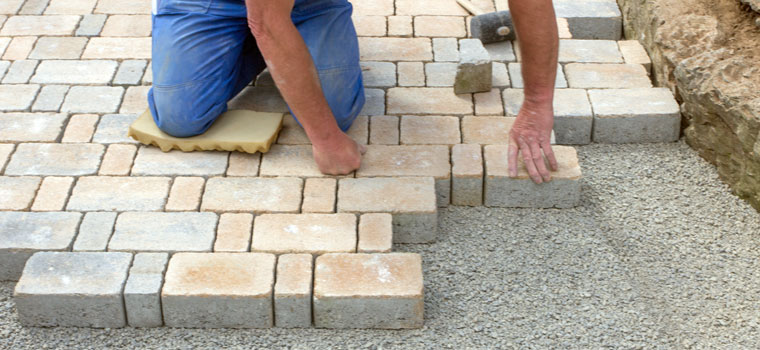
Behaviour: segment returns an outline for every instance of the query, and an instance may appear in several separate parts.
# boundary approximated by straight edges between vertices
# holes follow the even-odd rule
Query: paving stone
[[[482,42],[478,39],[462,39],[460,42],[460,60],[457,67],[457,71],[454,86],[454,90],[457,94],[489,91],[492,86],[492,77],[493,73],[491,61],[489,54],[483,46]]]
[[[148,109],[148,102],[147,95],[152,86],[129,86],[124,95],[119,112],[121,114],[140,114]]]
[[[114,15],[109,16],[100,34],[102,37],[147,37],[151,36],[151,15]]]
[[[434,38],[432,40],[434,53],[435,57],[435,61],[450,61],[454,62],[459,61],[459,54],[458,43],[457,39],[453,38]]]
[[[90,40],[82,56],[83,59],[151,59],[151,37],[141,38],[125,38],[103,37],[93,37]]]
[[[553,105],[554,113],[554,132],[557,144],[587,144],[591,142],[591,133],[593,121],[593,116],[592,109],[585,90],[579,89],[556,89],[554,95],[554,101]],[[506,89],[503,94],[506,112],[507,115],[516,117],[522,104],[523,98],[523,90],[511,89]]]
[[[54,15],[69,14],[78,15],[91,13],[97,2],[97,0],[50,0],[50,2],[44,13],[46,15]]]
[[[28,56],[32,49],[37,39],[37,36],[18,36],[13,38],[10,42],[3,55],[3,59],[8,60],[25,60]]]
[[[388,36],[404,37],[408,37],[413,35],[413,24],[411,16],[387,16],[388,26]]]
[[[2,81],[3,84],[24,84],[29,82],[30,78],[34,72],[39,62],[35,60],[17,60],[11,64],[5,76]]]
[[[72,249],[74,251],[106,251],[108,243],[112,235],[117,215],[115,212],[88,212],[85,215],[79,227],[78,233]]]
[[[86,143],[91,141],[95,126],[99,120],[99,116],[95,114],[78,114],[72,116],[69,121],[61,141],[63,143]]]
[[[31,80],[32,83],[51,84],[106,84],[110,82],[118,65],[116,61],[94,60],[87,60],[83,61],[73,60],[45,60],[40,64]]]
[[[400,38],[378,37],[358,37],[360,52],[360,59],[363,61],[427,61],[432,60],[432,53],[431,42],[429,38]]]
[[[152,67],[152,63],[150,62],[149,62],[142,79],[142,84],[145,85],[151,85],[153,81]]]
[[[228,152],[207,151],[203,152],[186,152],[175,150],[164,152],[156,147],[144,146],[139,149],[132,168],[132,175],[188,175],[207,176],[220,175],[224,174],[227,168],[227,164]]]
[[[476,115],[503,115],[504,113],[503,105],[501,97],[501,92],[497,87],[488,92],[478,93],[474,94],[475,106]]]
[[[386,17],[382,16],[363,16],[353,16],[352,18],[355,28],[356,32],[359,37],[364,37],[377,36],[381,37],[386,35],[387,32]]]
[[[398,86],[425,86],[425,79],[424,66],[422,62],[398,62]]]
[[[168,194],[170,178],[164,177],[120,177],[95,176],[91,177],[80,177],[75,186],[67,205],[67,210],[72,211],[158,211],[162,210]]]
[[[103,145],[87,144],[40,144],[26,143],[18,146],[5,171],[6,175],[68,175],[72,176],[93,174],[97,172],[104,149]]]
[[[99,0],[94,12],[96,13],[113,14],[151,14],[151,1],[133,1],[111,0]]]
[[[101,163],[100,169],[98,173],[100,175],[129,175],[135,155],[137,151],[137,147],[133,145],[113,144],[108,146],[108,147]]]
[[[352,3],[354,11],[353,10],[354,15],[394,15],[394,0],[351,0],[350,2]]]
[[[594,113],[594,122],[593,141],[603,143],[633,143],[656,142],[670,142],[678,140],[680,133],[680,122],[681,118],[679,107],[670,90],[665,88],[647,89],[593,90],[589,90],[589,94]]]
[[[163,274],[167,264],[168,258],[168,254],[164,253],[140,253],[135,255],[133,266],[130,269],[129,276],[124,291],[124,300],[128,322],[131,327],[158,327],[163,325],[163,319],[161,309],[160,291],[163,283]]]
[[[557,18],[557,22],[558,32],[559,39],[572,39],[572,35],[569,28],[569,24],[567,19],[565,18]]]
[[[358,237],[357,253],[386,253],[391,252],[393,240],[393,223],[392,215],[387,213],[370,213],[361,215],[358,230]]]
[[[385,328],[389,329],[412,328],[419,328],[423,326],[424,299],[421,259],[417,253],[390,253],[388,254],[329,254],[318,257],[316,261],[314,284],[313,312],[315,326],[319,328]]]
[[[16,14],[16,12],[20,9],[24,2],[24,0],[8,0],[1,3],[0,4],[0,14],[7,14],[11,15]]]
[[[304,197],[301,211],[304,213],[333,213],[335,206],[337,183],[336,179],[328,178],[309,178],[305,180]]]
[[[566,0],[558,0],[554,2],[555,13],[557,17],[566,18],[573,38],[580,39],[602,39],[619,40],[622,36],[622,16],[617,3],[614,1],[588,1]]]
[[[268,153],[263,154],[260,169],[260,176],[265,177],[283,176],[304,177],[320,177],[327,176],[321,173],[313,159],[312,150],[312,145],[277,145],[272,145]]]
[[[467,33],[465,27],[464,17],[454,16],[418,16],[414,18],[414,32],[416,37],[466,37]]]
[[[21,275],[28,258],[38,251],[68,250],[73,242],[81,216],[81,213],[57,212],[15,212],[5,211],[0,213],[0,281],[18,280]],[[8,183],[4,179],[3,184]]]
[[[199,206],[204,184],[205,184],[205,179],[201,177],[176,177],[172,185],[165,210],[167,211],[197,211]]]
[[[462,95],[455,95],[453,88],[390,88],[388,91],[388,114],[425,114],[429,115],[454,114],[471,114],[473,111],[471,96],[466,94]]]
[[[51,112],[58,111],[64,99],[66,93],[69,89],[69,86],[65,85],[47,85],[42,87],[31,109],[32,111],[37,112],[41,111],[44,112]]]
[[[72,177],[45,177],[38,191],[34,202],[31,208],[32,211],[61,211],[64,207],[74,180]]]
[[[30,258],[14,291],[14,299],[20,323],[27,326],[70,326],[104,328],[117,328],[126,326],[125,311],[122,293],[127,278],[127,274],[132,258],[132,254],[122,253],[84,252],[39,252]]]
[[[477,144],[459,144],[452,147],[452,204],[456,205],[481,206],[483,202],[483,161],[481,153],[481,146]]]
[[[403,177],[418,176],[424,177],[431,176],[435,178],[438,205],[444,207],[450,202],[450,172],[449,151],[448,147],[443,145],[423,146],[401,146],[369,145],[363,157],[362,164],[356,172],[356,177],[394,177],[399,176]],[[403,131],[403,119],[402,121],[402,133]]]
[[[466,116],[462,118],[461,124],[463,143],[468,144],[508,144],[508,135],[514,121],[513,117],[491,116]]]
[[[37,142],[55,141],[61,133],[66,118],[66,114],[28,113],[0,113],[0,142],[26,142],[30,141]]]
[[[0,79],[2,79],[9,68],[11,64],[11,62],[7,61],[0,61]],[[2,49],[0,49],[0,53],[2,53]]]
[[[396,15],[411,15],[415,16],[424,15],[459,16],[465,16],[469,14],[465,9],[460,6],[453,0],[448,0],[436,1],[435,5],[428,3],[412,0],[396,0]],[[484,12],[486,10],[479,6]]]
[[[392,87],[396,85],[396,66],[390,62],[361,62],[363,80],[366,87]]]
[[[147,61],[143,60],[124,60],[121,64],[113,80],[113,84],[118,85],[138,85],[144,73],[147,63]]]
[[[29,109],[40,88],[39,85],[4,85],[0,85],[0,108],[4,111],[21,111]]]
[[[214,252],[245,252],[249,251],[251,240],[253,219],[253,215],[248,213],[225,213],[220,216],[220,220],[217,229],[216,239],[214,245]]]
[[[309,214],[265,214],[255,217],[254,224],[251,251],[264,252],[277,254],[298,253],[306,253],[318,255],[330,252],[355,252],[357,240],[357,220],[354,214]]]
[[[61,109],[62,112],[79,113],[112,113],[116,112],[121,102],[121,99],[124,93],[124,88],[120,87],[94,86],[73,86],[67,94]]]
[[[386,110],[385,95],[385,91],[380,89],[365,89],[365,97],[366,101],[364,106],[360,112],[360,115],[368,116],[379,115],[384,115]]]
[[[6,144],[0,143],[0,171],[4,170],[5,165],[9,159],[11,154],[15,149],[15,145],[13,144]]]
[[[302,145],[311,144],[311,143],[303,128],[302,128],[291,114],[286,114],[283,118],[282,127],[278,135],[277,144],[292,145]]]
[[[231,152],[228,162],[228,167],[226,173],[227,176],[258,176],[259,167],[260,163],[261,153],[252,154],[239,152]]]
[[[47,6],[48,6],[49,0],[27,0],[21,9],[18,13],[22,15],[41,15]]]
[[[225,178],[215,177],[207,180],[201,207],[201,211],[236,212],[273,213],[297,213],[300,209],[303,180],[296,178]]]
[[[13,38],[7,37],[0,37],[0,56],[3,55],[6,49],[9,45],[12,39]],[[4,17],[5,16],[0,16],[0,19],[3,19]],[[1,22],[0,24],[1,26]]]
[[[521,63],[509,63],[508,68],[512,87],[521,89],[525,87],[524,86],[521,67]],[[557,69],[557,75],[555,81],[555,88],[567,88],[568,86],[563,71],[562,66],[558,64]]]
[[[650,73],[652,64],[649,55],[639,41],[635,40],[623,40],[617,42],[620,50],[624,58],[625,63],[634,64],[639,64],[643,65],[648,73]]]
[[[563,63],[568,62],[591,63],[623,63],[623,58],[619,49],[616,41],[612,40],[559,40],[559,62]]]
[[[273,295],[275,264],[275,255],[259,253],[178,253],[173,256],[169,263],[161,296],[162,307],[165,324],[170,327],[209,328],[265,328],[273,326]]]
[[[29,36],[52,35],[72,35],[81,17],[77,15],[58,15],[30,16],[22,15],[20,16],[13,16],[8,19],[0,32],[0,36]]]
[[[29,208],[40,185],[40,178],[36,177],[0,177],[3,180],[0,183],[0,210],[25,210]]]
[[[510,177],[508,171],[508,145],[488,145],[484,148],[485,168],[485,178],[484,205],[491,207],[551,208],[570,208],[576,206],[580,203],[582,178],[581,171],[575,149],[567,146],[556,146],[552,147],[560,169],[551,172],[552,181],[536,185],[530,178],[521,157],[518,162],[518,175],[515,179]]]
[[[36,59],[78,59],[80,56],[87,42],[87,38],[75,37],[41,37],[37,42],[34,48],[30,53],[29,58]]]
[[[492,68],[493,72],[492,83],[493,87],[510,87],[511,85],[509,74],[507,72],[507,65],[504,63],[496,62],[492,62]]]
[[[434,62],[425,64],[425,69],[426,85],[432,87],[450,87],[454,86],[457,69],[457,63],[451,62]]]
[[[276,283],[274,287],[274,305],[275,323],[277,327],[288,328],[307,328],[311,326],[312,312],[311,306],[312,298],[312,275],[313,269],[312,258],[311,254],[284,254],[278,258],[276,274]]]
[[[137,115],[133,114],[126,115],[120,114],[108,114],[101,117],[94,135],[93,138],[93,142],[98,143],[103,143],[107,144],[114,143],[130,143],[135,144],[138,142],[126,136],[130,125],[137,119]]]
[[[337,212],[360,213],[389,213],[393,215],[393,231],[395,243],[422,243],[435,241],[437,229],[437,213],[435,181],[432,177],[397,177],[393,178],[348,178],[339,180]],[[370,201],[366,198],[381,198],[383,199]]]
[[[512,62],[516,60],[514,49],[511,41],[502,41],[493,43],[485,44],[484,47],[487,51],[492,61],[508,62]]]
[[[202,213],[192,212],[174,213],[126,212],[120,214],[117,219],[113,235],[108,244],[108,251],[174,252],[189,251],[211,251],[213,246],[218,218],[215,213]]]
[[[75,33],[76,36],[96,36],[100,35],[100,33],[107,19],[107,16],[102,14],[87,14],[83,16],[78,28]]]
[[[459,118],[450,116],[402,116],[400,126],[400,144],[421,145],[438,144],[449,145],[456,144],[461,142],[460,135]]]
[[[374,144],[395,145],[399,144],[399,118],[396,116],[373,116],[370,120],[370,144]]]
[[[652,87],[651,81],[642,65],[634,64],[590,64],[573,63],[565,65],[565,71],[570,88],[610,88],[614,89],[633,88],[647,88]]]

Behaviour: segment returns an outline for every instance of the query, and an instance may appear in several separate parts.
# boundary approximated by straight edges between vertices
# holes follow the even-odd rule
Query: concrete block
[[[432,40],[434,55],[434,59],[436,62],[440,61],[444,61],[455,62],[459,61],[459,54],[458,43],[457,39],[453,38],[434,38]]]
[[[393,215],[393,221],[394,243],[422,243],[434,241],[437,233],[437,210],[435,188],[435,180],[431,177],[395,177],[393,178],[348,178],[339,180],[338,193],[338,212],[357,213],[389,213]],[[369,198],[375,198],[378,200],[366,200]]]
[[[659,142],[672,142],[678,140],[680,133],[680,122],[681,118],[679,106],[670,90],[666,88],[654,88],[652,89],[629,89],[589,90],[589,95],[594,111],[594,125],[593,138],[595,142],[606,143],[636,143]]]
[[[489,91],[492,87],[492,68],[490,55],[479,39],[462,39],[460,42],[460,59],[457,70],[454,87],[455,93],[459,94]]]
[[[308,254],[286,254],[278,257],[276,276],[276,283],[274,287],[274,304],[275,326],[286,328],[307,328],[311,326],[312,320],[312,310],[311,306],[312,294],[312,279],[313,271],[312,256]]]
[[[108,251],[154,252],[211,251],[213,246],[218,218],[215,213],[206,213],[188,212],[176,213],[126,212],[119,215],[116,222],[113,236],[108,245]]]
[[[481,148],[480,144],[459,144],[452,147],[452,204],[457,205],[481,206],[483,202],[483,162]]]
[[[484,147],[485,169],[485,178],[484,205],[491,207],[549,208],[570,208],[580,204],[582,175],[575,149],[567,146],[556,146],[552,147],[560,169],[551,172],[552,180],[541,184],[535,184],[529,177],[521,157],[518,163],[518,174],[516,178],[510,178],[508,171],[508,145],[489,145]]]
[[[388,329],[419,328],[423,326],[423,281],[421,259],[418,254],[408,253],[392,253],[388,254],[327,254],[316,258],[313,305],[315,326],[321,328],[379,328]]]
[[[274,323],[273,308],[273,294],[275,266],[276,257],[272,254],[254,253],[177,253],[172,256],[166,274],[161,296],[162,309],[165,324],[170,327],[203,328],[265,328],[272,327]]]
[[[5,171],[5,175],[45,175],[72,176],[96,174],[100,164],[100,159],[105,151],[105,146],[97,144],[38,144],[26,143],[18,146]]]
[[[253,237],[251,251],[279,254],[296,253],[322,254],[332,252],[356,252],[357,222],[356,215],[342,213],[340,214],[264,214],[256,217],[254,221]]]
[[[586,0],[582,1],[576,0],[554,0],[554,5],[556,16],[567,19],[569,28],[573,38],[578,39],[598,39],[621,40],[623,31],[622,28],[622,16],[617,3],[613,1]]]
[[[570,63],[565,66],[565,72],[568,82],[569,87],[573,88],[594,89],[599,89],[608,88],[612,89],[635,88],[648,88],[652,87],[651,81],[646,71],[642,65],[634,64],[622,64]]]
[[[358,230],[358,238],[357,253],[386,253],[391,252],[393,240],[393,228],[392,215],[387,213],[370,213],[361,215]]]
[[[134,259],[124,291],[124,300],[126,311],[128,324],[132,327],[159,327],[163,325],[163,319],[161,308],[160,292],[163,282],[163,276],[168,260],[168,254],[164,253],[140,253],[135,255]]]
[[[227,178],[215,177],[207,180],[201,206],[201,211],[236,212],[271,213],[296,213],[300,211],[302,196],[303,180],[299,178],[290,178],[286,177],[276,178]]]
[[[586,91],[581,89],[556,89],[554,95],[554,100],[553,104],[554,114],[554,134],[557,144],[587,144],[591,142],[591,136],[593,121],[593,115],[591,107]],[[503,93],[506,114],[510,116],[516,117],[522,104],[524,95],[523,90],[513,89],[506,89]]]
[[[20,323],[27,326],[66,326],[108,328],[124,327],[126,324],[125,311],[122,293],[127,277],[127,273],[133,256],[127,253],[85,252],[39,252],[30,258],[14,291],[14,299]]]

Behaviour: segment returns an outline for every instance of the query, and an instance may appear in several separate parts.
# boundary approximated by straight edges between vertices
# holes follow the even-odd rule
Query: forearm
[[[550,104],[553,99],[554,87],[558,55],[558,33],[554,9],[551,0],[509,0],[509,5],[518,37],[521,53],[522,72],[525,89],[525,102],[533,104]]]

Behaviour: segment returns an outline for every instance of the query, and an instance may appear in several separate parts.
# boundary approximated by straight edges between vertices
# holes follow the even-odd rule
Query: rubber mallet
[[[485,13],[471,3],[467,0],[457,0],[458,3],[469,12],[475,16],[471,18],[470,26],[472,37],[480,39],[483,44],[509,40],[516,40],[516,37],[510,12],[507,10],[489,13]]]

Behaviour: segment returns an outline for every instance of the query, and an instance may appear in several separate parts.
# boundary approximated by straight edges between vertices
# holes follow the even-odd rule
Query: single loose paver
[[[194,212],[172,213],[126,212],[119,215],[115,225],[114,233],[108,245],[108,251],[154,252],[207,251],[212,251],[218,217],[215,213],[200,213]]]
[[[617,3],[614,1],[601,1],[597,0],[589,1],[567,0],[557,0],[553,3],[555,10],[556,16],[560,18],[566,18],[572,37],[578,39],[602,39],[619,40],[622,36],[622,16]]]
[[[355,252],[357,237],[357,220],[354,214],[263,214],[256,217],[254,221],[253,236],[251,251],[263,252],[279,254],[292,253],[308,253],[317,255],[332,252]]]
[[[105,150],[104,145],[90,144],[66,144],[46,143],[42,144],[30,143],[25,143],[18,146],[5,171],[6,175],[51,175],[68,176],[88,175],[97,173],[100,163],[100,159]]]
[[[493,72],[490,55],[479,39],[463,39],[459,41],[460,47],[460,60],[457,67],[457,71],[454,86],[455,93],[459,94],[489,91],[492,87],[492,76]]]
[[[302,196],[303,180],[298,178],[225,178],[215,177],[207,180],[201,206],[202,211],[234,212],[275,213],[297,213],[300,209]]]
[[[595,142],[614,143],[672,142],[678,139],[680,132],[680,109],[671,91],[666,88],[655,88],[651,89],[625,89],[603,90],[590,90],[589,95],[594,111],[594,127],[593,138]]]
[[[294,328],[298,327],[303,328],[310,327],[312,318],[312,277],[313,271],[312,256],[309,254],[285,254],[278,258],[276,274],[276,283],[274,287],[274,304],[275,324],[277,327],[290,328]]]

